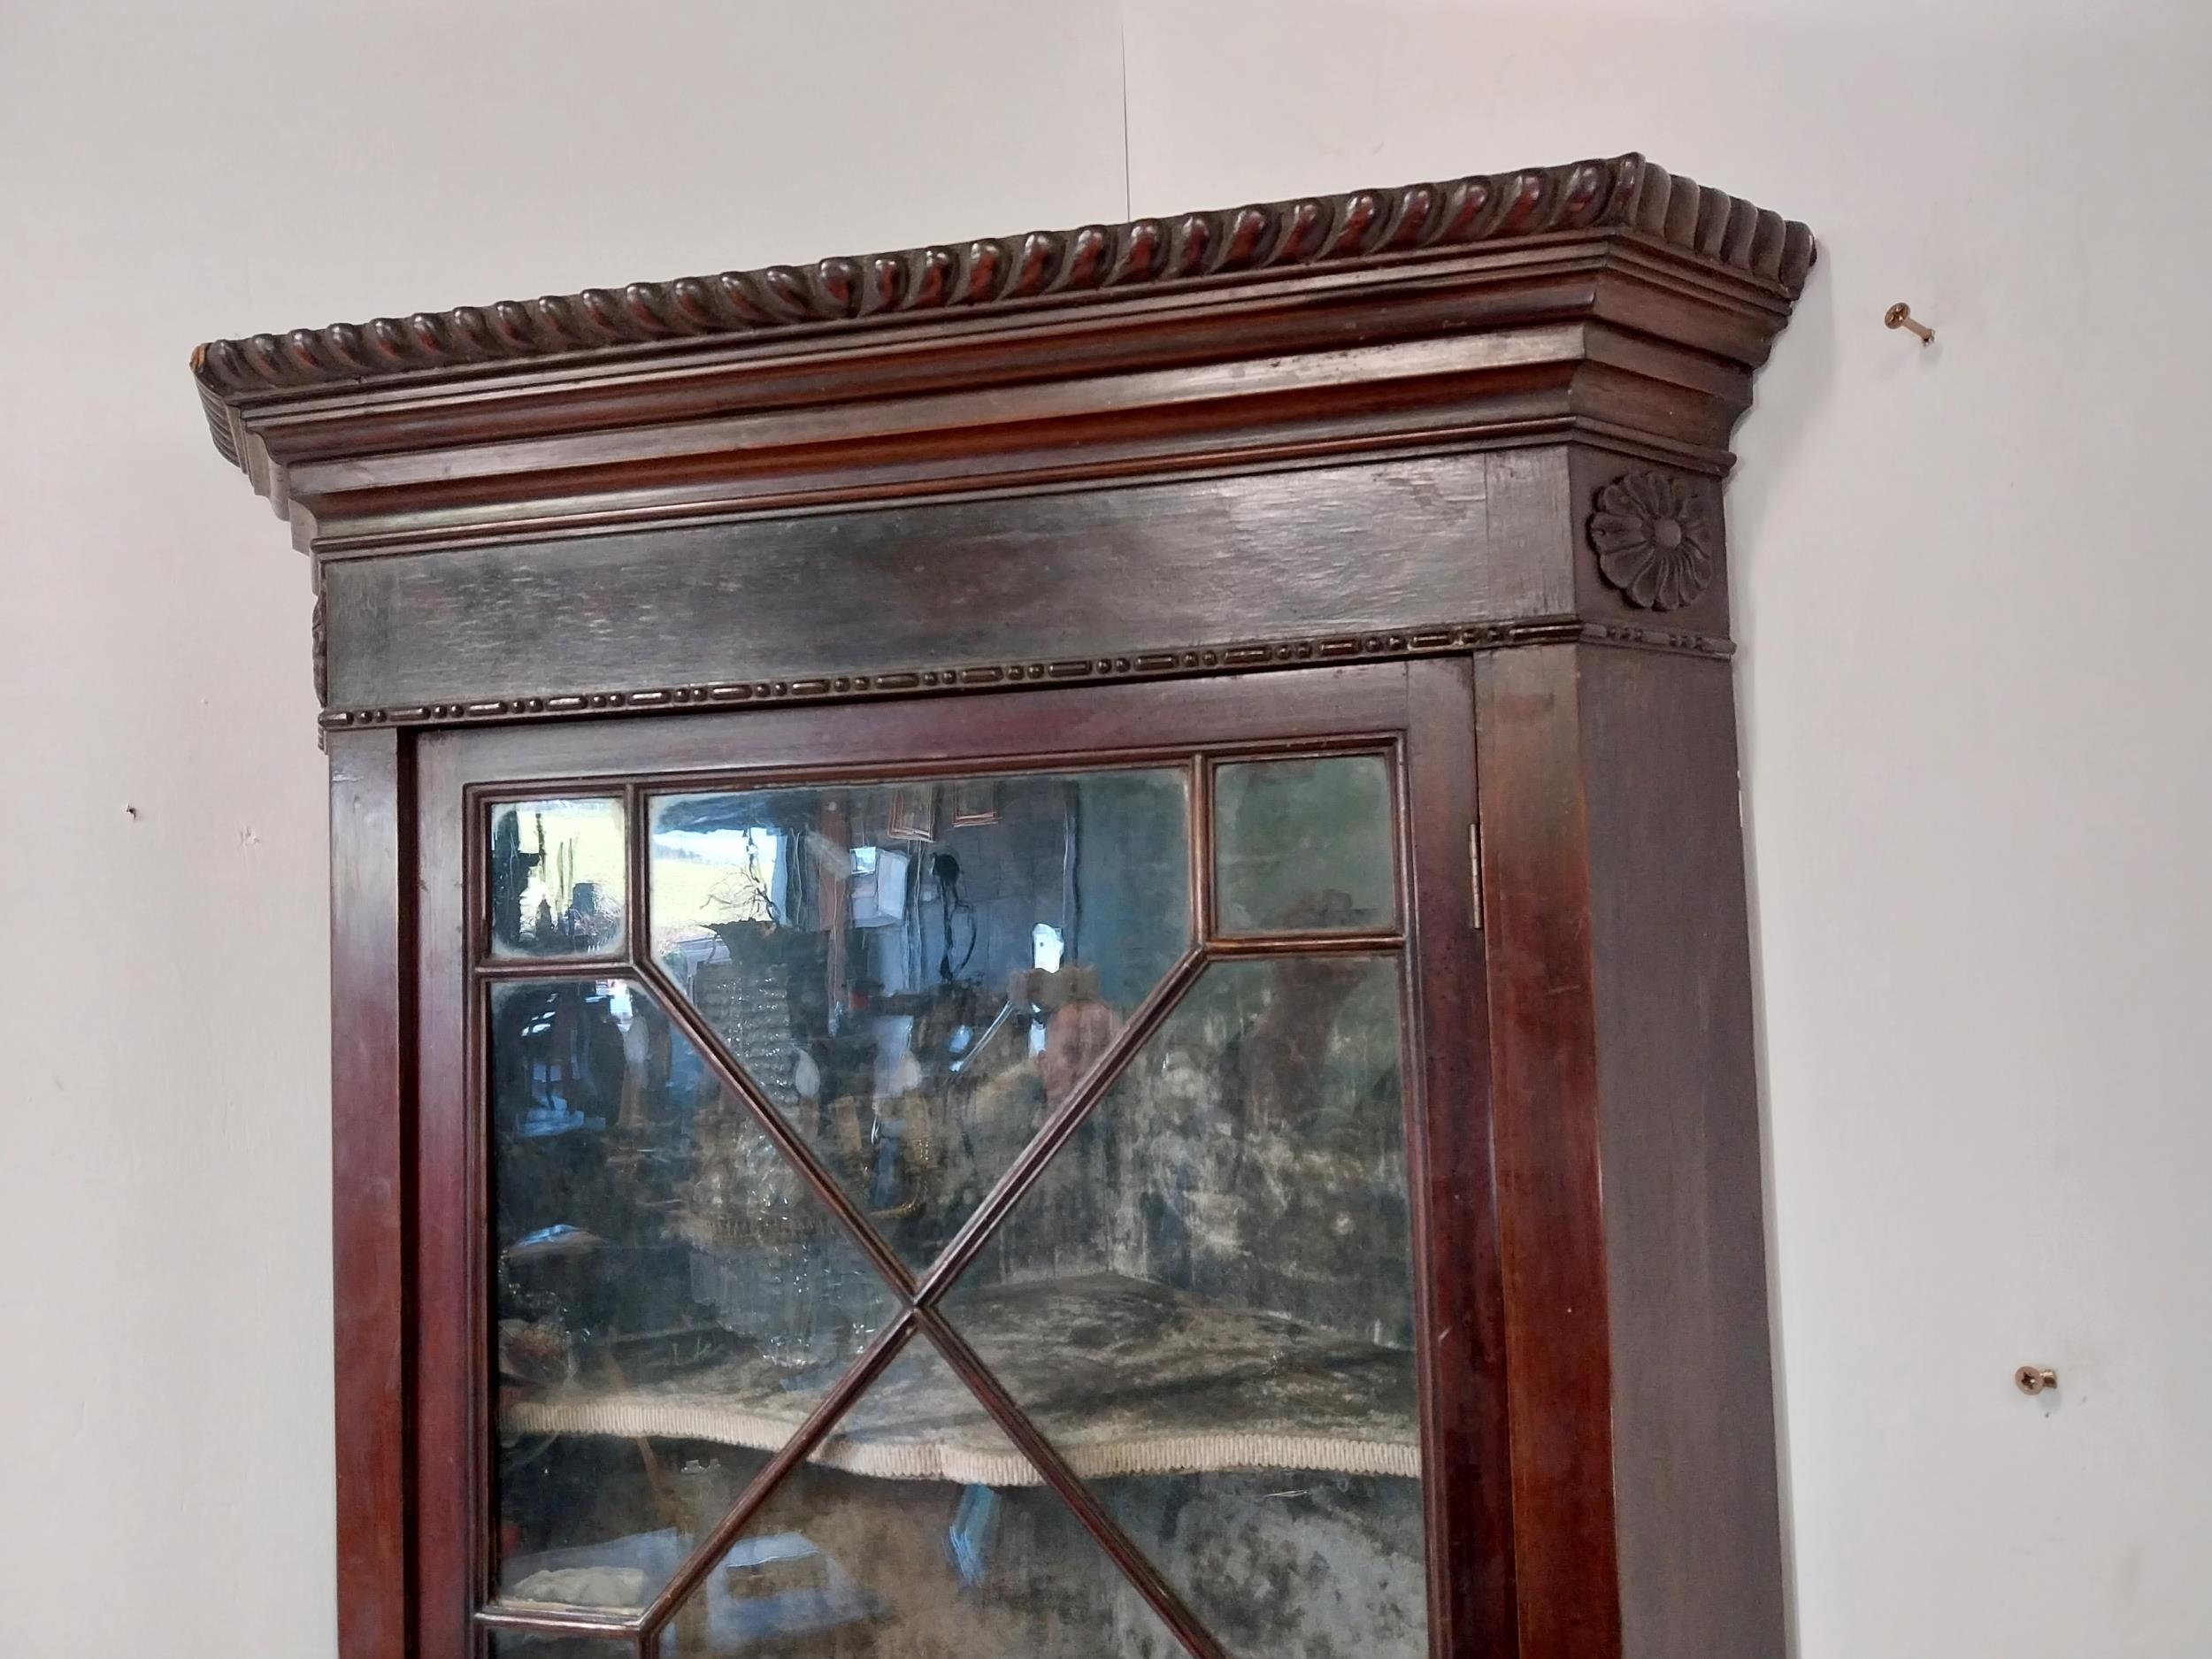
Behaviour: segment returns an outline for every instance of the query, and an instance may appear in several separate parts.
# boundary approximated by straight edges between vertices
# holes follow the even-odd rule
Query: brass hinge
[[[1479,826],[1471,822],[1469,828],[1469,849],[1471,876],[1471,910],[1473,929],[1480,932],[1484,927],[1481,862]]]

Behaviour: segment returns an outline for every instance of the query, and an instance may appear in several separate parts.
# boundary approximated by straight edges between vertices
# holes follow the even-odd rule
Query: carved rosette
[[[1604,579],[1634,605],[1661,611],[1691,603],[1706,589],[1714,573],[1713,533],[1703,500],[1686,480],[1656,472],[1627,474],[1600,489],[1586,532]]]

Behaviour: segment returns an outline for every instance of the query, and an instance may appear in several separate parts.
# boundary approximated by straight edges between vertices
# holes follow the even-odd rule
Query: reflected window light
[[[651,841],[660,872],[657,878],[665,895],[657,902],[679,902],[718,921],[774,921],[780,918],[784,895],[784,839],[775,830],[759,827],[696,830],[656,829]]]
[[[905,918],[910,855],[884,849],[871,847],[854,850],[855,876],[851,888],[851,910],[853,925],[864,928],[889,927],[902,923]]]

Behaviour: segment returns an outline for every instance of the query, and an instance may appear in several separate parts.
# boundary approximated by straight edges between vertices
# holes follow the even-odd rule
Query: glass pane
[[[652,947],[658,960],[733,1056],[908,1263],[926,1265],[1189,945],[1188,787],[1180,770],[1137,770],[935,782],[716,793],[655,798],[650,807]]]
[[[739,1655],[813,1659],[1180,1659],[1184,1650],[1067,1508],[994,1426],[941,1358],[918,1336],[841,1427],[822,1459],[795,1471],[668,1629],[659,1649],[665,1659]]]
[[[1358,1655],[1360,1659],[1429,1659],[1421,1484],[1404,1477],[1356,1477],[1305,1470],[1271,1470],[1094,1480],[1093,1491],[1134,1544],[1153,1561],[1231,1659],[1273,1659],[1285,1655]]]
[[[612,1633],[606,1636],[541,1633],[506,1629],[492,1629],[487,1648],[491,1659],[627,1659],[634,1653],[634,1638],[625,1633]]]
[[[1379,756],[1220,764],[1215,772],[1218,927],[1223,933],[1373,930],[1391,926],[1396,918],[1393,818],[1388,768]]]
[[[641,1607],[685,1556],[695,1534],[721,1517],[764,1455],[781,1446],[898,1305],[859,1249],[641,988],[622,980],[576,979],[510,982],[494,987],[491,1006],[491,1158],[499,1589],[506,1599],[617,1609]]]
[[[608,798],[498,803],[492,810],[488,876],[493,955],[500,957],[618,955],[622,948],[626,886],[626,844],[623,802]]]
[[[1043,1479],[926,1338],[918,1334],[852,1407],[810,1455],[810,1462],[860,1476],[882,1479],[942,1481],[1004,1486],[1041,1485]]]
[[[1409,1216],[1401,1090],[1399,962],[1394,957],[1289,957],[1217,963],[1208,969],[956,1284],[944,1309],[1005,1387],[1237,1659],[1339,1651],[1411,1659],[1426,1649]]]

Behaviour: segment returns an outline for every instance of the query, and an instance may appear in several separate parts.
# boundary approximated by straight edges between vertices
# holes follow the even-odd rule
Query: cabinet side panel
[[[405,1050],[403,939],[403,756],[397,733],[334,733],[329,741],[332,909],[334,1232],[339,1653],[346,1659],[400,1659],[406,1648],[408,1572],[405,1395]]]
[[[1477,657],[1478,761],[1493,1101],[1509,1412],[1516,1587],[1522,1659],[1614,1659],[1621,1652],[1614,1522],[1605,1241],[1600,1207],[1594,977],[1575,645],[1494,651]]]
[[[1599,1034],[1600,1128],[1613,1357],[1611,1379],[1624,1650],[1633,1659],[1779,1659],[1785,1649],[1778,1486],[1747,935],[1732,678],[1726,665],[1627,650],[1585,649],[1581,680]]]
[[[865,674],[876,676],[1024,660],[1078,662],[1106,655],[1240,641],[1330,635],[1508,613],[1517,597],[1487,594],[1486,468],[1479,454],[1375,465],[770,519],[559,541],[332,560],[325,565],[332,706],[359,708]],[[1556,597],[1532,590],[1517,596],[1524,607]]]

